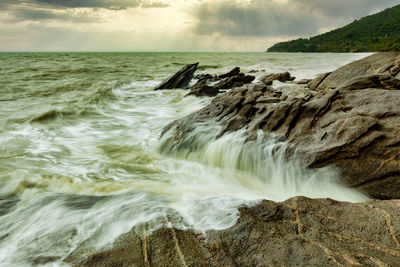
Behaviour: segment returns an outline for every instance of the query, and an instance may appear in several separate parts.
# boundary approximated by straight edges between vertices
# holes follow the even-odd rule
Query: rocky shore
[[[237,130],[246,130],[250,141],[260,131],[278,136],[289,144],[286,158],[297,157],[309,168],[332,166],[338,170],[347,184],[366,193],[376,200],[355,204],[323,199],[293,198],[281,203],[264,201],[252,207],[241,207],[236,225],[223,231],[210,231],[205,233],[167,228],[157,230],[148,235],[133,231],[121,237],[110,249],[83,256],[78,252],[65,261],[78,265],[89,266],[291,266],[315,265],[320,266],[400,266],[400,200],[400,172],[400,52],[379,53],[347,65],[331,73],[324,74],[310,81],[306,80],[295,82],[289,73],[268,74],[258,79],[254,76],[241,73],[239,67],[219,76],[208,74],[196,76],[197,82],[190,85],[198,64],[189,65],[155,89],[187,88],[190,95],[203,96],[215,96],[211,103],[202,109],[167,126],[163,134],[168,133],[169,144],[177,144],[194,130],[196,123],[218,123],[221,127],[220,135]],[[289,84],[278,88],[271,86],[275,79]]]

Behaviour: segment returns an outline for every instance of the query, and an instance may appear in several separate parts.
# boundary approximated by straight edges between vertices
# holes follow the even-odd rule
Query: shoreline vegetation
[[[308,38],[301,38],[285,42],[278,43],[269,48],[266,52],[373,52],[396,51],[400,51],[400,5],[398,5],[387,9],[379,13],[362,18],[351,23],[344,27],[323,34]]]
[[[175,89],[178,84],[192,95],[214,97],[210,104],[186,117],[177,120],[166,126],[162,135],[168,134],[166,144],[176,150],[187,148],[197,122],[204,124],[218,122],[221,127],[220,137],[227,132],[246,131],[251,142],[258,131],[281,136],[289,145],[287,159],[296,152],[302,162],[311,169],[331,166],[339,170],[346,184],[374,198],[364,203],[351,203],[325,199],[311,199],[303,197],[296,197],[280,203],[264,200],[251,207],[243,206],[239,208],[239,217],[235,225],[228,229],[203,232],[189,229],[162,228],[149,233],[144,230],[140,233],[134,230],[123,235],[110,247],[104,250],[92,252],[76,250],[64,261],[81,266],[209,266],[298,265],[380,265],[396,266],[400,261],[400,117],[400,52],[386,52],[373,55],[346,65],[330,73],[325,73],[314,79],[297,81],[289,73],[267,74],[262,79],[254,80],[251,75],[242,73],[238,67],[222,75],[201,74],[193,77],[198,64],[188,65],[155,88],[159,90]],[[271,86],[276,80],[286,84],[278,88]],[[193,86],[189,82],[194,78],[198,80]]]

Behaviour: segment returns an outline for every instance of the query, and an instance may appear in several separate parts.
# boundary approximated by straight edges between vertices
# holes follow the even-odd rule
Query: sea
[[[201,145],[176,147],[166,144],[167,138],[161,136],[164,127],[175,120],[186,116],[209,104],[213,99],[206,97],[185,96],[189,91],[180,89],[153,91],[155,86],[187,64],[200,62],[198,73],[222,74],[239,65],[243,72],[258,71],[253,73],[258,79],[267,73],[289,72],[298,79],[313,78],[369,54],[242,53],[0,53],[0,266],[70,266],[66,259],[76,251],[83,248],[89,253],[110,247],[118,237],[130,231],[151,232],[161,227],[171,227],[201,231],[226,229],[234,225],[238,217],[238,207],[242,205],[255,205],[262,199],[281,201],[297,196],[316,198],[330,198],[343,201],[356,202],[366,201],[369,197],[344,185],[334,168],[308,169],[295,158],[288,160],[284,158],[285,142],[276,137],[260,134],[255,142],[246,142],[246,133],[241,131],[218,136],[218,125],[198,124],[192,135]],[[272,85],[278,87],[282,83],[276,82]]]

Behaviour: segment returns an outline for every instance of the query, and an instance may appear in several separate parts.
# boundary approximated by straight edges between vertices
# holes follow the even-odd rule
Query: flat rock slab
[[[355,204],[340,202],[328,199],[312,199],[298,197],[279,203],[264,201],[253,207],[240,207],[240,216],[235,226],[221,231],[211,231],[204,233],[188,230],[184,231],[172,228],[164,228],[156,231],[149,235],[138,235],[133,231],[123,236],[109,249],[87,255],[76,253],[65,260],[78,266],[339,266],[398,266],[400,262],[400,200],[386,201],[373,200],[365,203]]]

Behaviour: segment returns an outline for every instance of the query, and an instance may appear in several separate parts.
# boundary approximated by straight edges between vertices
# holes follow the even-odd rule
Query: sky
[[[264,51],[274,43],[300,37],[309,37],[347,24],[361,17],[378,12],[392,6],[400,4],[400,0],[0,0],[0,51]]]

